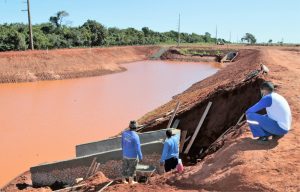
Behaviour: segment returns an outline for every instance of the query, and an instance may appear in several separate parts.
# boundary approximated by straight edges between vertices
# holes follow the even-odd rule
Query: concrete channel
[[[121,137],[118,137],[109,139],[90,143],[83,144],[76,146],[76,158],[67,160],[38,165],[30,168],[33,186],[50,186],[56,183],[60,183],[70,185],[74,182],[76,178],[83,178],[86,174],[94,158],[96,158],[97,163],[100,163],[99,171],[102,171],[108,178],[115,179],[121,177],[122,156],[121,141]],[[139,133],[142,151],[144,157],[143,164],[156,166],[158,173],[163,173],[162,169],[159,165],[159,161],[163,146],[163,142],[165,138],[165,133],[166,129],[161,130],[141,133]],[[180,134],[180,129],[172,129],[173,134]]]

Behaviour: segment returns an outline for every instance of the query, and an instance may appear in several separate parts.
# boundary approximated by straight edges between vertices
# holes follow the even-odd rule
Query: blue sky
[[[75,26],[80,25],[88,19],[94,19],[108,27],[117,27],[121,28],[132,27],[139,29],[145,26],[160,32],[172,30],[177,30],[178,14],[181,13],[181,30],[184,32],[193,32],[201,34],[209,32],[215,36],[215,32],[216,24],[218,27],[218,36],[228,40],[231,32],[231,40],[235,41],[243,36],[247,32],[253,33],[260,42],[265,42],[271,39],[275,42],[283,40],[288,43],[300,43],[300,0],[198,0],[31,0],[32,23],[38,23],[47,22],[50,16],[60,10],[65,10],[71,15],[66,19],[70,25]],[[20,11],[26,8],[25,0],[0,0],[0,23],[22,22],[27,23],[27,16],[25,12]]]

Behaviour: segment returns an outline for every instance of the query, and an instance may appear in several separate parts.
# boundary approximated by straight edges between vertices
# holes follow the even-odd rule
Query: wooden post
[[[94,166],[94,165],[96,162],[96,157],[94,157],[91,164],[85,177],[86,179],[88,177],[91,171]]]
[[[200,156],[203,151],[203,148],[201,148],[200,152],[199,150],[199,154]]]
[[[98,163],[96,162],[95,161],[94,165],[91,170],[90,174],[87,176],[89,177],[93,175],[94,173],[95,168],[96,169]]]
[[[72,191],[72,190],[77,188],[80,187],[87,185],[87,183],[85,183],[83,184],[78,185],[67,187],[62,189],[56,190],[53,191],[55,192],[59,192],[68,191],[66,190],[71,191]]]
[[[108,183],[102,188],[97,192],[100,192],[104,191],[104,189],[105,189],[115,181],[113,180]]]
[[[31,22],[30,6],[30,0],[27,0],[27,4],[28,18],[29,34],[29,39],[30,43],[29,46],[31,50],[34,50],[33,41],[32,25]]]
[[[97,163],[96,166],[91,175],[93,175],[98,171],[100,164],[101,163]]]
[[[241,117],[239,119],[236,125],[240,125],[241,122],[245,114],[243,113]]]
[[[182,152],[185,141],[186,135],[187,135],[187,131],[185,130],[181,132],[180,146],[179,150],[180,154]]]
[[[180,102],[178,101],[173,113],[171,118],[168,123],[167,128],[170,128],[176,114],[180,104]]]
[[[188,136],[185,140],[184,142],[187,142],[191,137],[192,136]]]
[[[176,119],[173,124],[172,127],[173,128],[177,128],[179,124],[180,120],[178,119]]]
[[[205,119],[212,104],[212,102],[209,102],[204,112],[204,113],[201,118],[195,131],[192,137],[192,138],[189,143],[187,147],[184,152],[185,154],[189,154],[188,153],[195,139],[198,134],[198,132],[199,132],[202,125]]]

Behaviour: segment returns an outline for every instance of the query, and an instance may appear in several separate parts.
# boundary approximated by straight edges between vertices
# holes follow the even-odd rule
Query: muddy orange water
[[[120,73],[97,77],[57,81],[48,81],[31,83],[5,84],[0,85],[0,156],[0,187],[31,166],[41,163],[75,157],[75,145],[82,143],[103,139],[118,133],[127,126],[129,120],[137,119],[147,112],[161,105],[170,100],[172,96],[181,92],[186,89],[194,83],[215,73],[217,69],[205,64],[155,61],[143,61],[124,65],[129,71]]]

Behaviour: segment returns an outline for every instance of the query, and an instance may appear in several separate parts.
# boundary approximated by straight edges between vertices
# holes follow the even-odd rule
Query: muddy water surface
[[[75,157],[75,145],[82,143],[103,139],[118,133],[127,126],[129,120],[137,119],[147,112],[161,105],[170,100],[172,96],[181,92],[186,89],[194,83],[215,73],[217,69],[205,64],[193,63],[185,63],[154,61],[142,61],[123,65],[129,70],[121,73],[97,77],[68,80],[13,84],[0,84],[0,164],[0,187],[11,179],[32,166],[40,163]]]

